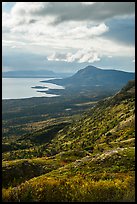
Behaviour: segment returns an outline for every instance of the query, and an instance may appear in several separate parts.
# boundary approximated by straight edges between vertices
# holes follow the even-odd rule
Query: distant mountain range
[[[94,95],[98,95],[103,93],[108,94],[113,93],[121,89],[128,81],[134,79],[135,77],[135,73],[133,73],[122,71],[110,69],[111,70],[97,68],[93,66],[88,66],[85,68],[80,70],[75,74],[73,76],[62,79],[57,79],[49,80],[48,82],[54,83],[65,87],[65,90],[56,90],[57,93],[67,94],[71,93],[70,94],[74,93],[75,94],[83,94],[87,95],[90,94]],[[53,92],[53,90],[49,90],[49,92]],[[48,81],[44,81],[42,82],[46,82]]]
[[[31,77],[36,78],[54,77],[57,78],[55,77],[59,78],[57,77],[61,78],[60,77],[62,78],[67,77],[73,75],[70,73],[56,73],[52,71],[48,70],[40,70],[36,71],[30,70],[26,71],[20,70],[22,71],[13,71],[3,72],[2,75],[3,78],[27,78]]]
[[[37,78],[57,78],[59,79],[44,80],[41,82],[52,83],[66,87],[64,88],[66,89],[59,89],[57,90],[51,89],[47,91],[45,89],[45,93],[54,94],[70,97],[82,97],[91,98],[97,100],[101,99],[101,98],[115,94],[118,91],[130,80],[134,79],[135,77],[135,73],[133,73],[117,70],[109,69],[101,69],[94,66],[88,66],[78,71],[73,75],[69,73],[56,73],[52,71],[47,70],[43,70],[33,71],[32,70],[26,71],[14,71],[4,72],[2,73],[2,77],[9,78],[15,77],[16,78],[30,78],[28,77]]]

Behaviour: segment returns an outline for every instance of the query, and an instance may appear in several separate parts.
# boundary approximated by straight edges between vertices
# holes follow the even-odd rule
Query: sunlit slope
[[[110,97],[101,101],[93,108],[86,112],[77,120],[72,124],[70,126],[66,126],[63,130],[60,130],[57,136],[53,139],[49,145],[49,149],[54,148],[57,152],[70,150],[71,149],[75,149],[78,151],[82,150],[86,150],[91,153],[96,153],[99,151],[103,151],[110,148],[115,147],[125,147],[126,145],[133,144],[135,133],[135,90],[134,81],[130,81],[122,90],[112,97]]]
[[[71,202],[73,201],[80,202],[126,201],[134,201],[135,197],[135,179],[134,175],[135,167],[135,103],[135,81],[130,81],[123,89],[112,97],[107,98],[99,102],[93,107],[75,119],[72,124],[68,124],[56,133],[55,137],[49,142],[48,142],[43,150],[45,157],[37,158],[32,157],[32,159],[8,161],[3,161],[4,180],[3,187],[3,201],[33,201],[62,202],[66,201]],[[17,149],[18,153],[13,159],[18,159],[19,155],[23,153]],[[28,149],[26,149],[24,154],[27,153]],[[37,151],[42,146],[38,146]],[[16,176],[12,173],[16,171]],[[11,175],[9,177],[5,175]],[[33,139],[33,134],[31,136]]]

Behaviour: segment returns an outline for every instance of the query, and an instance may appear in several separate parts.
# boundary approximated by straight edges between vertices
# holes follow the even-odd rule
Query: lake
[[[39,81],[45,80],[49,80],[54,78],[2,78],[2,99],[19,99],[23,98],[40,97],[53,97],[58,96],[60,95],[48,94],[44,92],[37,92],[40,91],[46,91],[50,89],[64,89],[64,87],[51,83],[44,83]]]

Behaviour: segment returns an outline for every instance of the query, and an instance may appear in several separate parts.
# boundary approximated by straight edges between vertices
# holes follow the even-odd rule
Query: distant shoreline
[[[8,78],[3,77],[2,80],[2,100],[19,99],[29,98],[34,97],[32,98],[39,97],[44,97],[49,98],[47,97],[52,97],[59,96],[53,92],[52,93],[48,93],[48,90],[51,89],[55,90],[56,93],[56,89],[61,89],[61,87],[55,84],[49,83],[48,82],[50,80],[50,79],[54,79],[56,78],[45,78],[47,77],[39,78],[35,77],[21,78],[8,77]],[[48,81],[46,82],[48,83],[45,84],[39,81],[42,80],[42,79]],[[40,91],[42,90],[43,88],[45,92]]]

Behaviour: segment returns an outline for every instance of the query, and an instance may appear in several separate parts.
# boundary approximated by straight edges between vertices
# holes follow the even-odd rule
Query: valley
[[[135,200],[135,81],[131,80],[120,90],[110,95],[99,95],[95,99],[91,94],[86,97],[80,94],[69,96],[62,96],[58,98],[36,98],[12,100],[3,100],[3,117],[2,160],[2,185],[3,187],[2,194],[4,202],[10,201],[15,202],[31,201],[46,202],[96,202],[130,201],[131,202]]]

